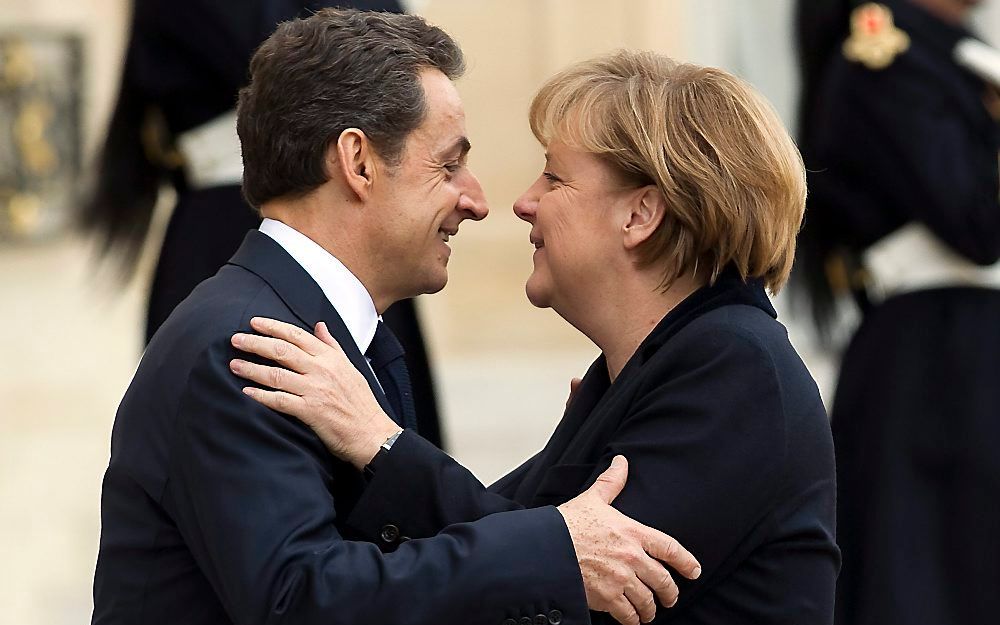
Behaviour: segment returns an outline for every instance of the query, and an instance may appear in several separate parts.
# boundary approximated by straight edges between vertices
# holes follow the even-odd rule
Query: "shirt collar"
[[[308,237],[282,222],[273,219],[265,218],[258,229],[277,242],[316,282],[341,318],[361,352],[366,353],[373,339],[379,318],[371,296],[358,278],[336,257]]]

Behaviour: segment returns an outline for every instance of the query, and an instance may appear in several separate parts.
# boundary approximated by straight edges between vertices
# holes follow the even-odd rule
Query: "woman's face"
[[[564,316],[574,310],[584,310],[600,297],[605,280],[614,276],[621,266],[620,260],[624,257],[623,229],[628,220],[627,197],[635,194],[637,187],[628,185],[612,167],[595,155],[572,149],[554,140],[546,148],[546,164],[542,174],[516,201],[513,208],[518,217],[532,225],[529,237],[534,246],[533,271],[526,284],[526,293],[532,304],[539,307],[551,307]]]

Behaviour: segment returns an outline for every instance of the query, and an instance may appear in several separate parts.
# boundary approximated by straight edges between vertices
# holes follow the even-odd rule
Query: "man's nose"
[[[485,194],[477,177],[469,171],[466,175],[467,180],[460,196],[458,206],[459,210],[465,214],[467,218],[477,221],[483,219],[488,215],[489,209]]]

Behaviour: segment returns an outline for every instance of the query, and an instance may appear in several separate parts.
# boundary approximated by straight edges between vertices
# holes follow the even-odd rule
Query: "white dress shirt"
[[[380,319],[370,295],[358,278],[337,258],[314,241],[282,222],[265,218],[258,229],[277,242],[315,281],[343,321],[362,354],[368,350]]]

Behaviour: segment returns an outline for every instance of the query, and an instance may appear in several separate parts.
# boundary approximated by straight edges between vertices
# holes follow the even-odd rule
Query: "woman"
[[[291,372],[235,359],[232,366],[245,377],[278,390],[246,389],[253,398],[309,422],[333,453],[372,476],[353,516],[364,535],[378,543],[380,527],[414,538],[434,535],[444,526],[512,508],[564,503],[590,485],[618,453],[629,458],[631,477],[615,506],[648,524],[666,529],[699,558],[704,572],[696,582],[681,582],[681,601],[660,623],[830,623],[838,554],[834,541],[834,467],[829,428],[817,389],[777,321],[763,289],[779,290],[788,275],[805,198],[804,170],[797,152],[773,111],[745,84],[720,70],[679,64],[653,53],[622,52],[575,65],[551,79],[533,100],[530,126],[547,152],[545,172],[514,205],[515,214],[530,224],[535,266],[525,288],[533,305],[550,307],[591,339],[602,351],[577,388],[555,433],[541,452],[487,490],[453,460],[406,431],[382,445],[389,420],[321,325],[318,339],[273,321],[255,319],[254,328],[280,340],[258,343],[280,348]],[[610,622],[607,615],[594,613],[594,622]]]
[[[988,591],[1000,584],[1000,511],[994,503],[1000,493],[1000,469],[996,448],[1000,440],[1000,262],[1000,177],[996,168],[1000,141],[1000,68],[989,64],[992,55],[963,25],[976,0],[889,0],[878,6],[847,0],[801,0],[799,26],[803,70],[809,77],[802,107],[802,148],[810,174],[810,206],[797,264],[822,328],[827,327],[835,292],[852,290],[863,316],[843,358],[831,415],[839,469],[839,541],[845,559],[838,585],[836,622],[845,624],[896,623],[943,625],[994,622],[1000,609],[1000,594]]]

